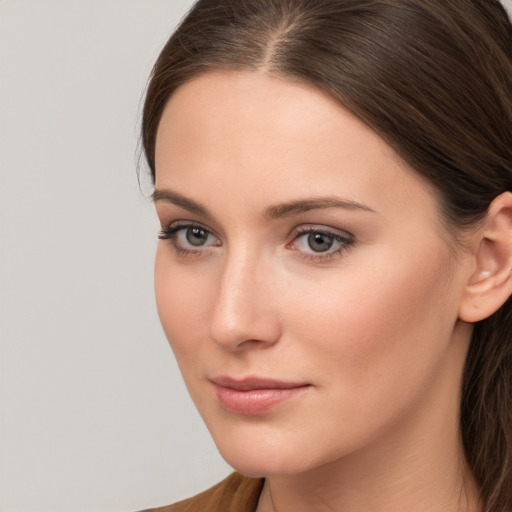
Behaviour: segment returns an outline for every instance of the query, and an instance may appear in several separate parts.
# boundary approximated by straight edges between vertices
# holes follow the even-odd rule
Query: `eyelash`
[[[313,233],[327,236],[340,245],[337,249],[323,252],[307,252],[297,250],[303,258],[311,261],[320,262],[328,261],[337,256],[339,256],[355,244],[355,240],[352,235],[343,236],[328,229],[321,229],[311,225],[309,226],[302,226],[297,229],[293,235],[293,239],[285,246],[288,248],[304,237]],[[212,247],[210,246],[198,246],[198,249],[185,248],[178,245],[177,238],[180,232],[195,228],[204,231],[207,235],[216,236],[206,227],[197,223],[185,223],[163,228],[158,235],[158,239],[163,240],[168,240],[178,256],[191,256],[203,254],[205,247]]]
[[[333,231],[326,228],[324,229],[309,225],[311,226],[302,226],[298,228],[294,234],[293,239],[287,246],[288,247],[292,245],[302,238],[313,233],[317,234],[326,235],[332,238],[333,242],[336,242],[340,244],[338,248],[333,250],[329,250],[324,252],[307,252],[301,251],[301,257],[312,261],[321,262],[328,261],[340,255],[350,248],[356,242],[353,236],[347,233],[347,236],[343,236]]]
[[[180,247],[177,242],[177,238],[179,233],[188,229],[199,229],[206,232],[209,235],[216,236],[206,227],[197,223],[183,223],[161,229],[158,235],[158,240],[168,240],[178,256],[197,255],[204,252],[204,248],[194,249]]]

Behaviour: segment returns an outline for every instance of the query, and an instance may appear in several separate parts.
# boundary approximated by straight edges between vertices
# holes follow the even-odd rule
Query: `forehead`
[[[275,147],[286,148],[288,144],[307,143],[304,151],[313,152],[313,144],[320,151],[334,142],[348,154],[350,149],[364,144],[372,155],[399,160],[395,152],[377,135],[330,96],[309,84],[288,81],[259,72],[235,73],[219,72],[201,75],[177,89],[170,99],[164,111],[157,135],[157,151],[161,154],[169,142],[192,136],[213,142],[207,150],[232,151],[238,143],[238,149],[253,149],[263,155]]]
[[[437,214],[434,194],[423,178],[418,175],[372,130],[327,94],[309,85],[287,81],[260,73],[213,73],[203,75],[180,87],[170,99],[164,111],[157,135],[156,148],[156,188],[168,187],[188,195],[193,194],[197,199],[212,198],[216,192],[222,196],[229,192],[246,197],[246,204],[263,208],[269,204],[293,199],[298,196],[335,194],[363,203],[376,210],[410,209],[414,203],[424,205]]]

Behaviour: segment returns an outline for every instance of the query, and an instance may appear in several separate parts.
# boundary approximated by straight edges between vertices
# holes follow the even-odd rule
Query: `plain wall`
[[[187,394],[157,317],[153,294],[153,258],[158,227],[151,203],[139,189],[136,172],[136,153],[141,97],[153,62],[172,29],[193,2],[185,0],[4,0],[0,5],[0,512],[126,512],[175,501],[214,484],[230,471],[220,457]],[[150,189],[148,179],[141,182],[146,196]]]
[[[176,23],[191,4],[189,0],[0,0],[0,512],[128,512],[175,501],[208,487],[231,471],[221,459],[190,401],[157,318],[152,289],[152,265],[158,227],[151,205],[139,188],[136,176],[137,131],[142,93],[153,62]],[[141,180],[146,195],[150,189],[148,180]]]

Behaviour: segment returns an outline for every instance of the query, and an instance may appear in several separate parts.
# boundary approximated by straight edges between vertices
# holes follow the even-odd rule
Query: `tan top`
[[[168,506],[161,507],[145,511],[143,512],[255,512],[263,486],[264,479],[259,479],[249,478],[237,473],[233,473],[220,483],[209,489],[193,497]]]

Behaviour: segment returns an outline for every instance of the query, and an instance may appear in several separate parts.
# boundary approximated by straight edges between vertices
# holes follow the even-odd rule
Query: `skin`
[[[438,512],[477,510],[478,493],[464,461],[458,426],[460,382],[472,327],[459,319],[459,310],[476,264],[471,250],[456,250],[451,236],[441,220],[435,193],[382,139],[330,97],[308,85],[293,83],[258,72],[238,73],[206,73],[176,90],[166,107],[157,133],[155,206],[163,229],[180,228],[171,238],[159,241],[155,269],[156,300],[161,321],[192,397],[225,460],[246,475],[267,477],[257,512],[280,511],[395,512],[399,510]],[[221,375],[239,379],[256,376],[309,385],[305,391],[266,413],[251,415],[229,412],[220,404],[210,379]],[[303,210],[271,207],[300,200],[326,198],[344,201],[344,205]],[[315,252],[307,242],[310,230],[339,236],[327,252]],[[185,236],[191,223],[209,231],[203,245],[192,246]]]

